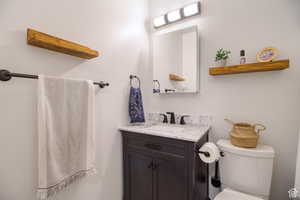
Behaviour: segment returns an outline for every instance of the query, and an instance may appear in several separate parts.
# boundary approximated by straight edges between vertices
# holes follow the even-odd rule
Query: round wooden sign
[[[265,48],[259,51],[257,55],[257,61],[262,62],[269,62],[273,60],[278,57],[278,50],[276,48],[270,47],[266,47],[268,48]]]

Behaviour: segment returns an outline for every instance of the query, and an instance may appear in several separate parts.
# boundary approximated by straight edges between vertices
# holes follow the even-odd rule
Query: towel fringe
[[[65,179],[61,182],[53,187],[52,187],[48,189],[38,189],[37,192],[37,196],[38,200],[46,200],[56,195],[56,193],[64,189],[70,185],[74,182],[86,176],[92,175],[97,173],[97,170],[93,168],[87,171],[82,171],[75,174]]]

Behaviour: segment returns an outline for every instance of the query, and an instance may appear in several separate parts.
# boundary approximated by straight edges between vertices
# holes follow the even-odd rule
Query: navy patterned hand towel
[[[145,122],[144,112],[142,98],[141,90],[140,88],[136,88],[132,87],[130,88],[129,105],[129,109],[130,123],[141,123]]]

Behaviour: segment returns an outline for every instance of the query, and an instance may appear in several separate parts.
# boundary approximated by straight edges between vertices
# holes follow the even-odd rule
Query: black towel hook
[[[156,83],[158,85],[158,89],[160,89],[160,84],[159,80],[153,80],[154,87]]]
[[[135,79],[137,79],[139,84],[138,83],[138,88],[140,88],[141,84],[141,82],[138,76],[134,75],[130,75],[130,84],[132,88],[133,86],[133,82],[131,82]]]

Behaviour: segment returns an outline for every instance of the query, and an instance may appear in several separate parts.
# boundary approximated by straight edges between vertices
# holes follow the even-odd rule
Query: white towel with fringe
[[[89,174],[96,172],[95,167],[95,121],[94,117],[95,97],[94,86],[91,81],[81,80],[75,80],[51,77],[40,75],[38,82],[38,185],[37,194],[39,200],[45,200],[52,196],[73,182]]]

